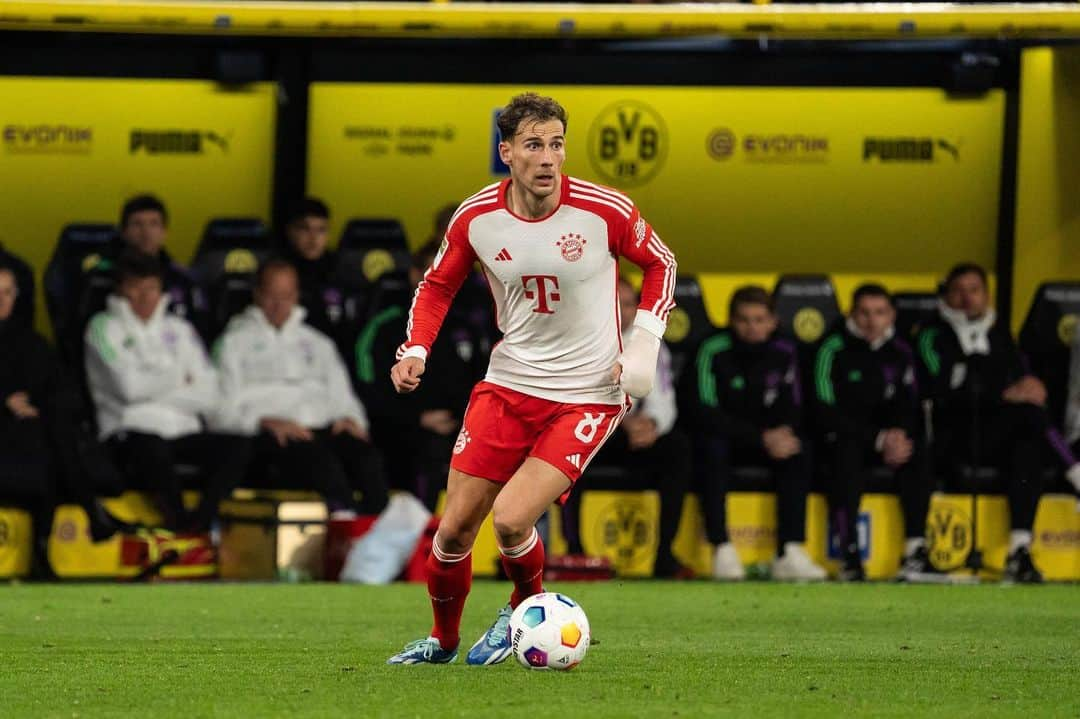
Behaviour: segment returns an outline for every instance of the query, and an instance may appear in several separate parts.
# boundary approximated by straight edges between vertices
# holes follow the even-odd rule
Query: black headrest
[[[361,219],[355,218],[348,221],[341,235],[338,248],[339,252],[349,252],[374,248],[407,250],[407,238],[403,227],[397,219]]]
[[[374,284],[372,291],[369,309],[372,314],[391,306],[410,306],[414,291],[407,273],[396,271],[391,271],[380,276]]]
[[[939,299],[937,293],[908,291],[893,293],[893,299],[897,314],[896,321],[896,335],[906,339],[913,339],[918,333],[922,327],[939,316],[938,307]]]
[[[108,246],[118,235],[117,229],[113,225],[104,223],[73,223],[65,226],[62,230],[57,243],[66,248],[93,248],[88,251],[97,251]]]
[[[1035,353],[1053,351],[1071,347],[1080,317],[1080,282],[1048,282],[1042,284],[1037,291],[1020,333],[1020,343],[1023,350],[1028,353]]]
[[[203,255],[214,252],[225,252],[239,248],[251,250],[268,251],[271,246],[270,236],[266,226],[260,219],[238,218],[214,218],[207,223],[195,255],[194,263],[198,263]]]
[[[793,274],[780,276],[774,291],[775,310],[779,320],[781,332],[804,344],[812,344],[820,340],[826,331],[834,325],[841,315],[837,302],[835,290],[830,277],[823,274]]]

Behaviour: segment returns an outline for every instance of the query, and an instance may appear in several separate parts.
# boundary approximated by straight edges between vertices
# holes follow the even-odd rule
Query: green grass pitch
[[[527,671],[512,661],[496,667],[441,666],[387,667],[384,658],[429,629],[427,596],[423,586],[362,587],[338,585],[16,585],[0,587],[0,715],[7,717],[300,717],[713,717],[809,716],[1080,717],[1080,588],[1073,586],[1013,587],[992,586],[811,585],[620,582],[551,585],[579,601],[589,615],[596,641],[580,668],[564,673]],[[478,581],[467,604],[463,630],[466,646],[481,633],[507,595],[507,584]]]

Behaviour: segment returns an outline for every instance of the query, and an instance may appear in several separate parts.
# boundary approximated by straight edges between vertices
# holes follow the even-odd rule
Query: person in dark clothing
[[[337,253],[328,248],[330,211],[320,199],[307,197],[294,205],[289,212],[281,250],[283,256],[296,268],[300,284],[300,303],[306,312],[305,321],[332,339],[341,347],[346,339],[344,322],[345,318],[344,292],[334,281],[334,275],[337,264]]]
[[[106,539],[125,526],[108,514],[94,498],[94,483],[79,451],[83,443],[77,419],[84,414],[79,393],[67,379],[55,353],[45,340],[30,328],[14,318],[14,307],[18,290],[14,273],[6,267],[0,270],[0,382],[0,501],[14,503],[30,510],[33,518],[35,571],[39,576],[51,576],[46,550],[56,504],[63,500],[75,501],[85,509],[89,517],[91,537],[95,542]],[[118,492],[119,486],[108,488]]]
[[[731,481],[733,467],[745,465],[769,467],[775,481],[778,511],[778,555],[771,565],[773,578],[791,580],[822,580],[826,573],[804,552],[805,517],[810,471],[800,435],[802,404],[795,345],[775,336],[777,322],[771,295],[762,287],[747,286],[737,289],[730,301],[731,326],[704,340],[696,354],[695,366],[683,373],[683,407],[694,436],[703,482],[702,489],[707,539],[716,546],[712,574],[719,579],[740,580],[746,575],[726,531],[726,494]]]
[[[432,355],[423,385],[414,393],[398,396],[388,378],[400,340],[404,336],[412,293],[438,253],[439,243],[430,241],[413,254],[408,283],[393,297],[389,279],[380,286],[386,291],[377,293],[372,317],[362,329],[355,344],[355,378],[359,393],[370,414],[373,440],[386,457],[391,486],[412,492],[433,511],[448,476],[448,462],[472,386],[483,377],[486,362],[482,339],[459,307],[452,307],[432,348]]]
[[[32,268],[19,257],[11,253],[0,242],[0,268],[7,269],[12,273],[17,289],[17,294],[13,311],[10,320],[19,323],[25,327],[33,327],[36,303],[34,275]]]
[[[884,465],[896,473],[905,520],[906,543],[901,577],[916,582],[934,573],[925,543],[925,526],[929,503],[930,489],[923,466],[919,427],[919,400],[911,348],[895,334],[895,311],[890,294],[878,284],[864,284],[854,291],[851,313],[843,327],[828,335],[819,348],[815,363],[815,378],[817,427],[823,441],[823,457],[829,469],[829,503],[836,535],[845,557],[840,577],[851,582],[865,579],[857,538],[857,520],[867,467]]]
[[[589,464],[582,477],[583,487],[589,486],[591,470],[601,467],[617,467],[625,472],[624,489],[656,489],[660,499],[660,511],[657,552],[653,573],[656,578],[689,579],[693,572],[676,560],[672,550],[692,476],[692,453],[689,439],[683,431],[675,427],[677,416],[677,401],[672,372],[670,350],[661,342],[653,390],[645,397],[635,400],[618,427]],[[562,525],[570,554],[584,554],[580,536],[580,506],[582,495],[580,489],[570,493],[563,506]],[[630,339],[639,298],[633,287],[621,277],[617,285],[624,347]]]
[[[165,248],[168,231],[168,212],[162,201],[153,195],[146,194],[133,197],[124,204],[121,213],[119,238],[99,269],[112,274],[120,257],[129,247],[145,254],[157,257],[162,267],[163,292],[168,299],[168,312],[185,320],[193,325],[205,343],[209,341],[210,323],[209,309],[205,295],[186,267],[174,261]]]
[[[1012,528],[1004,576],[1007,581],[1038,582],[1042,579],[1030,556],[1031,531],[1038,501],[1041,495],[1042,457],[1046,447],[1048,428],[1045,385],[1027,371],[1025,361],[1005,324],[999,321],[991,308],[986,272],[976,264],[959,264],[951,270],[943,284],[939,320],[925,327],[918,336],[919,382],[924,397],[932,401],[933,455],[935,470],[950,476],[961,476],[964,466],[994,465],[1006,480]]]

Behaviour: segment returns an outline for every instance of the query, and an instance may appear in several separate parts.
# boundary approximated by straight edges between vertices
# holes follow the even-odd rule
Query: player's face
[[[624,332],[632,326],[636,313],[638,301],[636,293],[632,286],[624,282],[619,282],[618,289],[618,295],[620,307],[621,323],[621,328]]]
[[[146,254],[156,256],[165,244],[167,232],[163,216],[157,210],[142,210],[132,214],[128,219],[122,230],[122,236],[127,244]]]
[[[883,337],[895,321],[895,311],[887,298],[878,296],[863,296],[852,310],[852,319],[865,340],[872,343]]]
[[[270,272],[263,278],[263,284],[255,291],[255,300],[257,305],[261,310],[269,323],[276,328],[282,327],[288,319],[299,300],[299,292],[297,275],[294,271],[282,269]]]
[[[499,146],[502,161],[510,167],[512,182],[536,197],[541,199],[551,196],[559,187],[561,169],[565,159],[565,128],[560,120],[554,119],[540,122],[533,118],[525,118],[519,123],[516,134],[510,141],[502,141]]]
[[[119,293],[129,304],[137,318],[145,322],[152,316],[162,297],[162,280],[157,277],[143,277],[139,278],[129,277],[123,280],[119,287]]]
[[[945,301],[950,308],[963,311],[968,319],[978,319],[985,315],[989,305],[989,295],[987,287],[979,275],[972,272],[955,277],[946,290]]]
[[[742,303],[737,305],[731,319],[732,328],[736,336],[742,341],[749,344],[759,344],[768,340],[777,327],[777,319],[767,306],[755,303]]]
[[[8,319],[12,314],[17,294],[17,289],[14,276],[10,271],[4,270],[0,270],[0,321]]]
[[[307,260],[316,260],[323,256],[326,250],[328,239],[329,223],[325,218],[310,216],[299,219],[288,226],[288,238],[292,246],[300,256]]]

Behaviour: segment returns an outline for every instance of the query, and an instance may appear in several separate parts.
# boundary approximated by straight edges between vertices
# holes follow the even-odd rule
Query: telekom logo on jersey
[[[554,314],[555,310],[550,306],[549,302],[555,302],[560,300],[558,277],[553,275],[523,275],[522,280],[525,297],[530,300],[537,299],[537,304],[533,309],[533,313]]]

